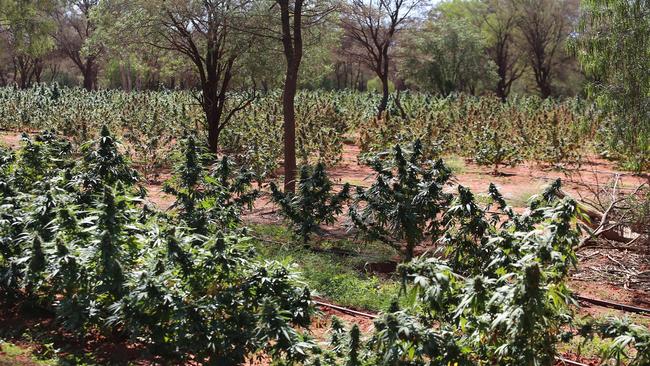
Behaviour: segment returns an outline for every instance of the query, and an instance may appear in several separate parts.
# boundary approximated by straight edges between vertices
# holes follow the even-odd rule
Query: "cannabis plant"
[[[586,323],[581,324],[579,334],[585,338],[584,342],[590,341],[596,335],[605,340],[609,340],[609,342],[603,342],[600,352],[602,360],[609,364],[620,365],[641,366],[650,364],[650,332],[647,327],[633,323],[628,319],[621,319],[611,317],[603,320],[587,319]]]
[[[132,185],[138,181],[138,174],[130,165],[129,159],[120,151],[120,145],[116,138],[113,136],[105,124],[101,129],[100,136],[95,140],[83,144],[80,148],[83,158],[78,170],[77,180],[80,182],[82,187],[87,194],[95,194],[101,192],[105,185],[112,186],[119,182],[128,186]]]
[[[208,226],[216,224],[225,229],[232,228],[238,223],[241,212],[246,207],[250,208],[260,193],[251,187],[255,176],[244,168],[236,169],[228,158],[224,156],[217,164],[210,168],[211,157],[203,146],[197,143],[196,138],[190,135],[181,144],[182,152],[174,169],[175,173],[171,180],[165,183],[164,191],[175,196],[176,200],[172,207],[178,210],[181,219],[198,234],[207,234]]]
[[[293,193],[280,191],[276,184],[272,182],[270,186],[272,194],[272,199],[280,208],[283,215],[293,224],[296,235],[302,239],[303,243],[308,243],[310,234],[316,231],[322,223],[331,224],[336,221],[336,216],[342,213],[343,204],[349,197],[350,186],[346,183],[338,193],[333,192],[333,185],[328,177],[323,163],[319,163],[312,168],[306,165],[301,168],[297,192]]]
[[[155,101],[150,107],[155,110],[141,109],[137,104],[132,106],[128,113],[124,113],[120,119],[120,130],[124,131],[124,139],[132,151],[132,158],[138,165],[139,171],[141,171],[144,178],[150,180],[157,180],[159,176],[161,168],[168,165],[170,156],[173,148],[174,134],[170,133],[170,128],[163,119],[163,114],[164,102]]]
[[[16,185],[21,186],[23,190],[27,190],[31,189],[33,184],[37,184],[42,180],[55,175],[58,170],[64,168],[64,164],[70,166],[70,155],[72,151],[70,143],[49,131],[43,131],[33,138],[24,133],[21,138],[21,147],[16,155],[16,159],[19,163],[14,166],[15,171],[12,175]]]
[[[487,124],[481,128],[480,132],[476,136],[474,141],[475,145],[474,160],[478,165],[489,166],[493,166],[492,175],[499,175],[499,166],[514,166],[520,163],[520,153],[517,147],[516,139],[503,131],[500,131],[498,126]]]
[[[457,194],[443,218],[444,225],[447,229],[440,240],[444,254],[449,259],[450,263],[456,270],[465,269],[479,271],[481,263],[485,263],[486,259],[491,255],[492,248],[488,245],[488,232],[490,225],[485,213],[485,209],[476,202],[473,193],[467,188],[459,185]]]
[[[334,354],[327,357],[316,356],[324,365],[480,365],[554,365],[557,345],[566,335],[565,331],[572,323],[574,300],[565,283],[568,273],[565,269],[567,258],[574,258],[573,248],[578,242],[578,233],[575,225],[576,203],[567,199],[561,200],[547,196],[550,200],[540,199],[536,209],[542,214],[531,216],[535,227],[525,231],[518,231],[515,224],[504,224],[499,221],[512,221],[506,216],[501,220],[493,220],[485,209],[474,202],[470,191],[461,187],[456,199],[445,215],[445,237],[454,237],[486,248],[477,252],[478,256],[421,257],[397,267],[403,279],[406,308],[402,309],[394,303],[388,311],[376,320],[372,332],[361,346],[346,346],[344,331],[337,326]],[[441,245],[456,246],[459,241],[449,242],[443,239]],[[466,253],[478,249],[460,249]],[[639,334],[639,344],[643,347],[642,338]],[[350,340],[357,338],[351,334]]]
[[[422,156],[422,144],[416,140],[411,147],[411,151],[404,152],[398,144],[391,153],[380,154],[371,162],[371,166],[376,173],[376,180],[369,189],[357,188],[355,203],[349,211],[352,221],[368,238],[381,241],[403,251],[406,261],[413,259],[415,247],[427,240],[433,241],[441,234],[442,226],[441,215],[448,207],[451,197],[442,190],[451,177],[451,172],[441,160],[434,162],[424,160]]]
[[[304,94],[299,96],[296,109],[297,129],[296,133],[297,157],[302,165],[314,164],[314,159],[329,166],[334,166],[340,162],[342,158],[344,136],[348,129],[346,121],[340,114],[336,105],[331,99]]]
[[[3,149],[0,145],[0,197],[10,194],[10,184],[8,180],[10,172],[9,171],[10,164],[14,158],[12,153],[8,150]]]
[[[131,167],[115,153],[113,141],[104,129],[104,139],[87,148],[85,160],[77,161],[67,154],[58,161],[48,160],[56,149],[53,140],[27,143],[17,152],[18,160],[3,159],[1,168],[2,180],[10,185],[20,180],[28,183],[21,192],[9,186],[10,194],[0,194],[0,290],[10,305],[35,304],[54,313],[55,320],[75,334],[84,335],[90,327],[111,335],[137,339],[153,353],[177,363],[187,362],[190,356],[206,364],[239,365],[259,351],[279,361],[300,362],[312,344],[301,332],[311,321],[310,292],[300,285],[294,273],[274,261],[258,262],[255,253],[235,231],[225,231],[221,225],[212,224],[219,207],[239,207],[251,203],[254,196],[247,188],[252,177],[233,168],[225,158],[212,171],[189,164],[178,174],[197,185],[185,185],[196,208],[204,211],[207,223],[203,236],[187,226],[187,211],[177,215],[166,215],[151,209],[144,216],[137,211],[145,211],[140,197],[133,197]],[[48,158],[43,160],[33,152],[37,149]],[[112,161],[123,166],[107,166]],[[195,157],[196,149],[186,155]]]

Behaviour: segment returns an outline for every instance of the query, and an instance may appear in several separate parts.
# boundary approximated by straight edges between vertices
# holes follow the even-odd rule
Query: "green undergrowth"
[[[0,339],[0,366],[26,366],[24,365],[32,366],[45,366],[62,364],[56,359],[50,359],[52,358],[43,359],[35,354],[34,350],[26,347],[22,347],[12,343],[4,341]]]
[[[446,165],[454,174],[464,174],[467,170],[467,165],[464,158],[456,155],[450,155],[443,158]]]
[[[293,238],[289,229],[283,225],[256,224],[249,226],[253,242],[261,259],[268,260],[276,260],[287,265],[294,265],[307,285],[314,291],[314,295],[322,297],[339,305],[374,311],[385,310],[398,295],[400,288],[399,278],[391,274],[375,274],[367,270],[375,263],[389,262],[397,255],[393,249],[379,243],[358,244],[348,239],[336,239],[322,240],[313,246],[316,250],[306,248],[297,240]],[[354,255],[340,254],[346,253]]]

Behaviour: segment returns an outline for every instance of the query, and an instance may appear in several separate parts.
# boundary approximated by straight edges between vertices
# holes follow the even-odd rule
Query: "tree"
[[[283,92],[284,142],[284,171],[285,177],[284,186],[285,192],[295,192],[296,161],[295,150],[295,97],[297,90],[298,78],[298,74],[303,54],[302,21],[303,9],[304,0],[276,0],[280,8],[280,12],[282,35],[282,42],[286,64],[286,71]]]
[[[53,15],[57,25],[57,29],[53,34],[58,49],[64,53],[74,64],[79,70],[83,77],[83,87],[87,90],[97,89],[98,59],[104,51],[103,47],[98,47],[91,49],[83,49],[87,39],[91,36],[95,29],[95,25],[90,18],[91,10],[97,4],[99,0],[66,0],[62,7],[57,8]]]
[[[548,98],[553,94],[552,83],[555,70],[559,62],[559,57],[571,28],[570,16],[572,12],[570,0],[512,0],[518,15],[516,23],[523,39],[523,45],[533,72],[536,84],[542,98]]]
[[[251,36],[236,30],[242,27],[252,3],[250,0],[208,0],[200,2],[174,1],[137,1],[115,0],[101,2],[96,13],[102,18],[101,25],[105,32],[118,36],[124,34],[120,41],[125,42],[127,37],[131,37],[131,41],[179,53],[191,61],[198,76],[201,93],[197,98],[205,114],[209,145],[212,152],[217,153],[220,134],[237,112],[247,107],[255,97],[254,93],[236,98],[229,98],[235,73],[239,70],[239,59],[252,42]]]
[[[350,56],[361,61],[376,74],[382,84],[382,98],[378,108],[378,115],[382,114],[387,107],[389,95],[389,75],[391,55],[390,51],[395,42],[395,37],[410,19],[417,8],[424,4],[425,0],[353,0],[344,7],[341,21],[344,32],[344,37],[348,37],[358,48],[352,47],[349,52]]]
[[[0,44],[5,43],[13,65],[13,81],[22,88],[26,88],[34,82],[40,82],[45,58],[53,48],[53,43],[49,36],[52,24],[45,15],[54,7],[54,3],[48,0],[40,1],[7,0],[0,3]]]
[[[515,0],[449,0],[438,5],[437,10],[444,19],[453,24],[462,22],[464,26],[461,30],[470,34],[480,34],[487,55],[496,66],[495,69],[497,76],[493,91],[504,101],[508,98],[513,83],[521,77],[526,69],[526,65],[522,62],[523,50],[520,34],[517,25],[520,18],[515,7]]]
[[[495,88],[495,91],[498,97],[505,101],[509,94],[513,83],[523,75],[525,68],[520,62],[521,54],[521,49],[516,42],[516,30],[517,18],[514,10],[508,0],[488,0],[488,12],[484,14],[484,30],[489,45],[488,52],[492,60],[497,66],[498,81]]]
[[[284,141],[284,172],[285,176],[284,187],[285,192],[295,192],[296,163],[295,146],[295,98],[298,86],[300,66],[303,59],[304,40],[303,33],[304,28],[321,23],[334,9],[327,1],[292,0],[274,0],[279,7],[280,23],[280,37],[283,48],[284,57],[286,62],[286,69],[283,93]],[[271,34],[276,33],[271,29]]]
[[[632,169],[639,171],[650,168],[650,106],[647,99],[650,94],[650,23],[650,2],[643,0],[585,0],[582,4],[582,14],[578,29],[578,37],[570,43],[571,48],[577,56],[583,68],[593,81],[588,89],[590,96],[594,98],[605,111],[610,112],[614,123],[608,134],[609,142],[613,150],[624,156]]]
[[[361,61],[348,57],[348,53],[351,47],[357,46],[348,38],[342,38],[340,41],[340,45],[333,50],[334,66],[333,78],[334,76],[333,86],[337,89],[341,89],[364,90],[365,86],[365,78],[364,71],[366,71]]]
[[[495,71],[496,67],[487,55],[485,43],[478,29],[473,27],[464,20],[448,19],[443,15],[428,21],[423,28],[416,31],[405,42],[405,58],[402,69],[406,78],[414,84],[428,90],[434,90],[443,95],[448,95],[454,92],[463,92],[475,94],[482,89],[491,88],[496,76]]]

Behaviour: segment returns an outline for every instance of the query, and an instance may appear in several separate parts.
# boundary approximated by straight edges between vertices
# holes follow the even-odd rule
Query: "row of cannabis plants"
[[[356,195],[366,202],[350,212],[355,222],[373,237],[408,243],[435,241],[440,255],[419,258],[399,266],[407,307],[391,306],[367,335],[354,326],[349,333],[335,320],[330,342],[320,343],[307,332],[313,311],[309,290],[301,286],[296,274],[277,263],[257,260],[238,217],[260,194],[250,186],[255,174],[232,164],[228,159],[214,160],[192,136],[183,139],[175,159],[174,176],[163,187],[177,199],[170,210],[162,212],[147,204],[147,194],[116,140],[104,126],[98,138],[75,148],[70,142],[46,131],[31,139],[25,135],[20,150],[0,150],[0,286],[3,302],[25,302],[52,312],[61,325],[82,335],[91,328],[146,343],[152,353],[180,361],[189,357],[206,364],[236,365],[253,355],[266,354],[278,364],[349,365],[552,365],[560,342],[578,336],[615,339],[603,348],[603,359],[621,361],[630,358],[635,365],[648,365],[650,334],[646,329],[619,321],[577,322],[573,319],[576,303],[564,282],[576,259],[572,249],[581,237],[575,222],[579,214],[574,201],[558,198],[559,181],[533,200],[527,213],[517,214],[508,206],[494,186],[489,187],[492,203],[483,207],[466,188],[458,187],[456,193],[442,193],[441,188],[448,180],[449,172],[442,161],[430,162],[423,158],[418,142],[408,149],[395,148],[390,156],[382,155],[373,161],[378,176],[373,187]],[[323,167],[304,172],[300,190],[315,195],[301,198],[301,207],[316,207],[315,216],[332,216],[344,196],[329,191]],[[288,215],[300,215],[294,201],[274,187],[273,192]],[[313,227],[306,226],[299,233],[308,233]]]
[[[287,268],[273,262],[259,262],[237,226],[239,211],[258,194],[250,188],[251,174],[235,169],[226,158],[207,170],[202,149],[190,138],[184,144],[174,176],[166,185],[166,190],[177,197],[173,212],[158,211],[147,204],[145,191],[138,184],[138,177],[107,128],[103,128],[98,138],[76,149],[66,140],[46,131],[31,139],[25,136],[18,152],[0,150],[0,289],[2,302],[25,302],[52,312],[61,325],[82,335],[91,328],[146,343],[154,354],[180,359],[190,357],[216,365],[237,365],[256,352],[292,359],[300,352],[298,328],[310,325],[310,293]]]
[[[579,99],[570,99],[565,101],[543,100],[533,97],[512,98],[506,104],[494,98],[456,95],[443,98],[420,93],[401,93],[392,96],[386,113],[378,117],[375,112],[378,96],[368,93],[312,91],[301,91],[296,102],[297,126],[297,156],[303,164],[321,161],[331,167],[341,160],[344,141],[357,142],[361,148],[361,157],[383,151],[396,144],[404,144],[419,138],[423,143],[425,155],[430,159],[451,154],[457,154],[498,170],[499,166],[516,164],[523,161],[535,161],[556,166],[578,161],[582,155],[597,152],[618,157],[601,146],[599,137],[607,131],[604,119],[591,104]],[[161,168],[170,165],[169,154],[178,138],[191,129],[204,136],[203,112],[197,101],[198,95],[190,91],[126,92],[114,90],[90,92],[51,85],[39,85],[29,89],[0,88],[0,128],[20,131],[50,129],[81,142],[93,138],[101,125],[107,125],[126,141],[129,154],[147,179],[156,179]],[[259,95],[246,109],[237,112],[221,136],[220,146],[241,164],[247,165],[261,177],[272,175],[281,160],[283,122],[280,92]],[[230,101],[237,106],[237,100],[248,96],[234,93]]]

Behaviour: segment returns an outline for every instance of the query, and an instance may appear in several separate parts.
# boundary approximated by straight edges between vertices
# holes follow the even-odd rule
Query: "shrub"
[[[582,324],[580,334],[588,340],[597,335],[604,339],[613,340],[604,345],[601,350],[601,356],[604,362],[612,362],[617,365],[626,364],[632,366],[640,366],[650,364],[650,332],[647,327],[631,323],[628,319],[609,318],[601,321],[597,321],[590,319],[584,324]]]
[[[119,182],[130,186],[139,180],[137,172],[130,165],[129,159],[120,150],[120,144],[116,138],[112,135],[108,127],[103,125],[99,137],[95,140],[87,142],[81,145],[80,150],[84,157],[82,163],[79,167],[77,177],[85,191],[89,194],[94,194],[103,189],[104,185],[112,186]]]
[[[211,156],[204,147],[197,143],[196,138],[190,135],[182,142],[179,160],[174,169],[175,173],[171,180],[165,183],[164,191],[175,196],[176,200],[172,207],[177,209],[181,220],[196,233],[205,235],[209,231],[210,227],[216,225],[220,229],[233,228],[239,221],[239,215],[245,207],[251,207],[259,192],[250,188],[255,175],[245,169],[235,169],[230,160],[225,156],[210,169],[204,167],[210,164]]]
[[[120,128],[125,131],[124,138],[132,152],[134,161],[138,164],[138,168],[146,179],[157,180],[160,174],[160,169],[165,167],[169,162],[168,156],[171,155],[173,147],[173,135],[169,133],[169,129],[158,110],[152,112],[145,110],[141,110],[140,113],[133,118],[129,115],[122,117],[120,121]]]
[[[492,175],[499,175],[499,166],[505,165],[510,166],[514,166],[521,162],[520,153],[515,142],[516,138],[508,134],[507,131],[500,130],[498,126],[487,124],[480,128],[480,131],[475,135],[474,140],[475,147],[474,160],[478,165],[491,166],[493,167]]]
[[[573,323],[571,305],[576,304],[564,282],[568,273],[567,265],[576,263],[572,247],[579,243],[579,233],[575,227],[576,203],[568,199],[560,200],[549,194],[537,201],[535,212],[518,217],[518,222],[524,222],[527,215],[535,227],[528,230],[518,230],[514,218],[505,212],[505,223],[490,218],[485,210],[472,203],[472,193],[462,187],[455,202],[445,216],[457,216],[460,221],[446,227],[446,236],[455,236],[457,232],[463,233],[463,239],[486,247],[479,258],[463,256],[456,260],[435,257],[421,258],[400,265],[398,269],[403,278],[408,306],[402,310],[395,304],[375,321],[375,326],[366,343],[359,346],[345,345],[343,329],[337,329],[337,352],[320,357],[325,365],[345,365],[352,361],[367,365],[470,365],[483,364],[506,365],[553,365],[557,354],[556,345],[566,335],[565,328]],[[460,210],[463,202],[475,207]],[[458,242],[443,241],[442,245],[453,246]],[[493,196],[498,197],[498,192],[493,189]],[[351,334],[348,339],[359,338]]]
[[[413,257],[415,247],[426,240],[435,240],[442,231],[440,214],[444,212],[449,204],[450,196],[443,192],[444,185],[448,183],[452,173],[441,160],[434,162],[424,160],[422,156],[422,144],[418,140],[413,144],[411,153],[404,153],[398,144],[392,153],[380,154],[371,162],[371,166],[376,173],[376,180],[369,189],[357,188],[355,203],[349,211],[353,224],[371,240],[379,240],[403,251],[407,261]],[[387,157],[387,162],[382,160]]]
[[[337,215],[341,214],[344,202],[349,198],[350,186],[346,183],[338,193],[334,193],[332,183],[328,177],[323,163],[319,163],[314,167],[302,166],[299,179],[297,193],[281,192],[275,183],[271,182],[272,199],[280,208],[283,215],[292,222],[296,235],[300,237],[304,244],[308,242],[310,234],[317,230],[322,223],[331,224],[335,222]]]
[[[297,126],[296,141],[297,149],[296,153],[299,160],[302,165],[312,164],[316,162],[321,162],[328,166],[334,166],[342,160],[344,134],[347,132],[348,128],[347,124],[338,111],[335,104],[328,98],[318,98],[302,96],[299,102],[296,110]]]

